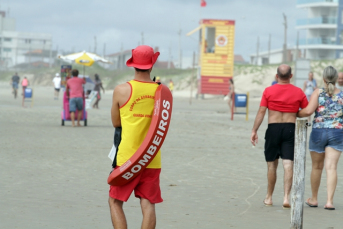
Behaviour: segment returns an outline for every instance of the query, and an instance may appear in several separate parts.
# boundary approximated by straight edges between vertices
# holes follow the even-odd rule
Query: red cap
[[[145,70],[148,69],[152,68],[153,64],[154,65],[157,60],[157,59],[160,54],[159,52],[154,53],[154,50],[150,46],[142,45],[132,49],[132,56],[126,63],[127,66]]]

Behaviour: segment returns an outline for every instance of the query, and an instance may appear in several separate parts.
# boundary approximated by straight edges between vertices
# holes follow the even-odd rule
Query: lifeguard
[[[148,132],[154,114],[155,94],[159,85],[150,79],[150,75],[152,68],[160,53],[155,53],[151,47],[142,45],[132,50],[132,56],[126,63],[128,67],[135,67],[135,73],[134,79],[126,83],[119,85],[114,89],[111,113],[112,122],[114,127],[122,127],[121,141],[114,162],[117,166],[113,172],[123,170],[131,165],[130,159],[141,146]],[[160,142],[159,137],[165,134],[160,130],[157,136],[155,135],[152,143],[138,164],[131,168],[131,170],[124,174],[124,179],[129,179],[137,173],[140,173],[128,183],[120,186],[110,186],[109,197],[109,202],[113,227],[116,228],[127,228],[126,218],[123,209],[123,202],[127,201],[133,191],[135,192],[135,196],[140,199],[143,216],[142,228],[155,228],[156,224],[155,204],[163,201],[161,195],[159,183],[159,178],[161,170],[161,152],[153,149]],[[146,166],[146,169],[142,170],[142,166]],[[166,112],[168,107],[165,103]],[[168,116],[165,112],[164,117]],[[163,122],[161,125],[163,130]],[[155,156],[151,161],[152,156]]]

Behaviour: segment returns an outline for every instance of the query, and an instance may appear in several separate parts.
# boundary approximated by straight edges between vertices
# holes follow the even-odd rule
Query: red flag
[[[206,7],[207,4],[205,0],[201,0],[201,7]]]

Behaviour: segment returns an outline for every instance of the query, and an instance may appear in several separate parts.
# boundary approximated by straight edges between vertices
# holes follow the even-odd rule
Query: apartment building
[[[296,30],[305,30],[306,38],[299,40],[299,49],[304,50],[304,54],[307,59],[317,60],[324,59],[334,59],[343,57],[343,19],[342,15],[343,7],[343,0],[297,0],[297,3],[296,7],[303,10],[304,14],[304,18],[298,19],[296,23]]]
[[[48,34],[40,33],[22,32],[16,31],[16,22],[14,18],[6,17],[6,12],[0,11],[0,69],[9,68],[19,64],[26,63],[31,58],[28,58],[27,54],[31,54],[33,50],[43,50],[42,54],[43,53],[49,53],[48,64],[52,64],[54,58],[52,58],[52,35]],[[35,60],[33,57],[31,61]],[[47,61],[46,57],[44,61]],[[41,59],[44,60],[44,58]]]

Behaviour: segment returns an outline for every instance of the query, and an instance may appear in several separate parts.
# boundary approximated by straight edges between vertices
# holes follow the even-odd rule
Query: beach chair
[[[24,92],[24,103],[26,102],[30,102],[30,107],[33,107],[34,101],[34,96],[33,89],[31,88],[26,88]]]

